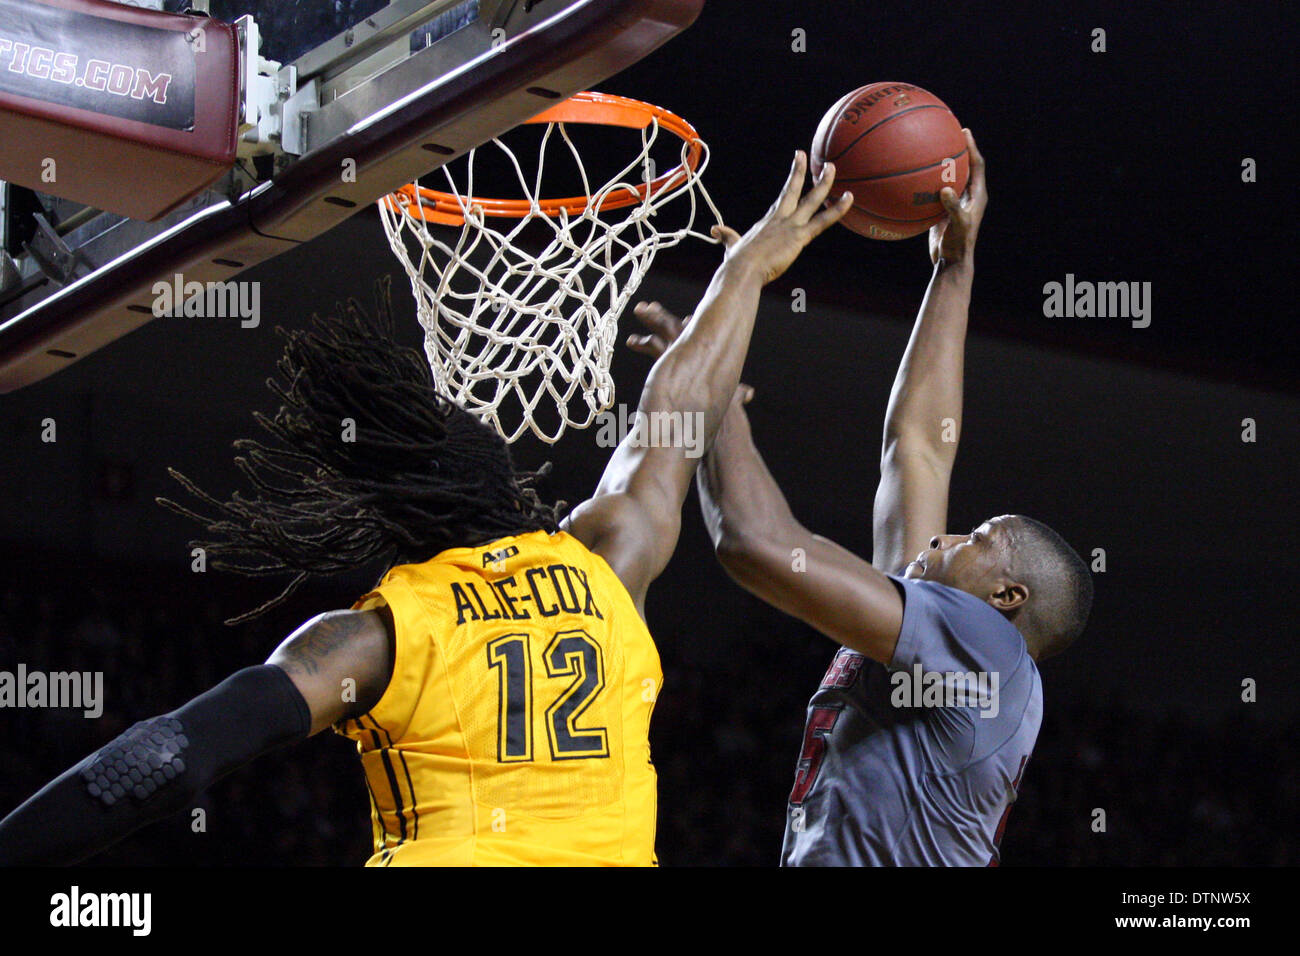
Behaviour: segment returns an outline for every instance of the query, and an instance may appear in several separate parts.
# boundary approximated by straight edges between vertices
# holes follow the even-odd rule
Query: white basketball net
[[[546,443],[556,442],[567,427],[586,428],[615,401],[610,369],[620,318],[659,250],[691,236],[710,242],[716,241],[693,228],[698,201],[702,200],[719,224],[722,217],[699,179],[709,161],[706,145],[694,171],[684,162],[690,146],[681,144],[683,181],[621,209],[598,211],[606,195],[654,180],[651,150],[661,130],[654,120],[641,132],[641,153],[597,190],[591,190],[586,169],[564,123],[550,123],[543,132],[535,178],[530,184],[515,153],[497,138],[491,142],[506,152],[531,211],[522,219],[491,218],[464,197],[474,196],[474,151],[469,152],[466,188],[460,189],[446,166],[443,171],[465,219],[454,239],[448,226],[434,225],[379,203],[389,243],[410,278],[435,383],[447,395],[492,425],[511,443],[529,429]],[[581,215],[548,216],[538,206],[547,147],[556,130],[578,166],[585,194],[591,198]],[[542,251],[529,253],[514,242],[529,225],[539,222],[548,224],[552,235]],[[677,200],[677,229],[660,228],[655,217]],[[543,411],[551,424],[538,423]]]

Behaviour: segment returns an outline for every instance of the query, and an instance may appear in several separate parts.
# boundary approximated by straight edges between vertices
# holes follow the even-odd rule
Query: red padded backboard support
[[[101,0],[0,0],[0,61],[7,69],[0,86],[0,179],[134,219],[153,221],[205,189],[234,165],[240,89],[239,57],[235,26],[216,20],[146,10]]]

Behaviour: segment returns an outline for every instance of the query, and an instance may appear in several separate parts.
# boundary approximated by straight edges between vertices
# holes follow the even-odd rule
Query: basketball
[[[827,161],[836,164],[835,196],[847,189],[854,193],[854,203],[840,223],[869,239],[902,240],[926,231],[946,216],[938,195],[943,187],[950,186],[960,195],[965,189],[970,169],[963,129],[953,113],[939,98],[915,85],[885,81],[864,86],[842,97],[821,119],[810,154],[811,171],[818,176]]]

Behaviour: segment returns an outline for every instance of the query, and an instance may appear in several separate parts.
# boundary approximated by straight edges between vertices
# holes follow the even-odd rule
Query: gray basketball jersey
[[[887,668],[846,648],[840,650],[809,705],[803,745],[788,806],[781,865],[997,865],[1002,830],[1039,731],[1042,711],[1041,680],[1021,634],[1000,612],[970,594],[937,583],[892,577],[904,600],[904,616],[896,651]]]

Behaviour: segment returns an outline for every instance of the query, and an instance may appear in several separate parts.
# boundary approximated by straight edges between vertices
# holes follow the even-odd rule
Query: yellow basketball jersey
[[[341,723],[334,729],[357,742],[371,798],[375,853],[366,865],[654,865],[656,777],[649,753],[648,723],[663,678],[656,648],[628,592],[604,560],[567,533],[536,532],[500,539],[482,547],[450,549],[421,564],[394,567],[355,607],[390,606],[397,631],[393,678],[377,705],[362,718]]]

